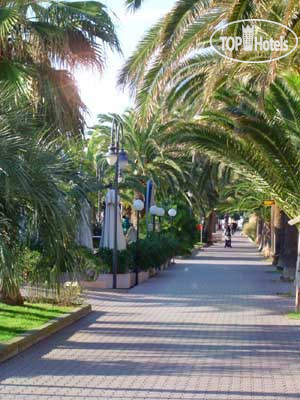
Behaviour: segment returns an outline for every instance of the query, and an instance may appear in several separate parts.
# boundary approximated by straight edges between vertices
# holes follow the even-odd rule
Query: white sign
[[[264,63],[274,61],[288,56],[298,47],[298,38],[295,32],[288,27],[280,23],[263,19],[245,19],[227,23],[222,25],[214,31],[210,38],[210,45],[218,54],[227,59],[238,62],[249,63]],[[279,26],[282,32],[280,37],[271,37],[265,32],[264,27],[266,28],[268,24]],[[222,33],[229,27],[240,23],[242,36],[228,36]],[[250,59],[260,55],[263,52],[268,52],[268,58],[255,60]],[[248,53],[252,54],[246,59],[237,58]],[[292,34],[289,38],[285,37],[288,31]],[[236,52],[237,56],[233,57],[231,52]],[[217,33],[221,34],[217,39]]]

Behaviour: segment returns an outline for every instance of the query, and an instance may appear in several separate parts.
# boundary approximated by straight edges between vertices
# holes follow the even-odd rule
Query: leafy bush
[[[85,275],[85,279],[90,280],[96,280],[100,273],[101,273],[105,272],[107,268],[106,267],[97,254],[95,254],[90,250],[87,248],[83,247],[79,247],[77,251],[77,266],[79,270],[80,271]]]
[[[26,281],[37,282],[39,277],[39,267],[41,263],[42,259],[42,255],[39,251],[35,250],[31,250],[30,248],[26,247],[20,251],[18,257],[18,261],[20,265],[23,272],[23,279]]]
[[[243,233],[247,236],[254,240],[256,239],[256,230],[257,232],[256,222],[254,221],[250,221],[246,223],[245,223],[243,227]]]
[[[124,251],[119,251],[117,252],[118,256],[118,268],[117,273],[128,273],[133,266],[134,264],[132,253],[128,250],[122,250]],[[102,248],[104,249],[100,249],[99,255],[100,259],[103,264],[105,268],[105,272],[108,273],[112,273],[113,257],[113,252],[112,250],[107,248]]]
[[[134,262],[134,265],[139,267],[139,269],[146,271],[152,268],[156,268],[168,261],[170,258],[176,254],[176,250],[178,245],[178,241],[174,238],[172,236],[155,234],[152,233],[148,238],[140,240],[137,242],[131,244],[128,249],[132,254]]]

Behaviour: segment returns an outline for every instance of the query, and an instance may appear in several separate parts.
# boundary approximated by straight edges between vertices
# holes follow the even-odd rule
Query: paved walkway
[[[233,237],[233,249],[225,249],[217,245],[200,253],[190,260],[180,260],[176,266],[127,293],[105,293],[93,292],[90,296],[95,311],[89,316],[67,329],[0,366],[0,400],[43,400],[121,400],[197,399],[218,400],[267,400],[300,399],[300,326],[286,318],[283,313],[292,306],[292,299],[281,297],[275,293],[289,291],[292,285],[279,283],[279,275],[258,256],[255,247],[247,240],[240,237]]]

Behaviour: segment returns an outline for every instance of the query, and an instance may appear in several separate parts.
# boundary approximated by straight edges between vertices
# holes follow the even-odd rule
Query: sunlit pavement
[[[293,299],[277,295],[291,290],[291,284],[280,282],[278,274],[258,255],[255,247],[245,238],[233,236],[233,249],[224,249],[221,244],[201,252],[189,260],[178,260],[175,266],[127,293],[107,293],[91,292],[89,296],[95,311],[89,316],[64,331],[37,345],[15,358],[0,365],[0,399],[40,400],[55,399],[73,400],[104,399],[152,399],[261,400],[300,399],[300,325],[286,318],[284,314],[287,310],[292,309]]]

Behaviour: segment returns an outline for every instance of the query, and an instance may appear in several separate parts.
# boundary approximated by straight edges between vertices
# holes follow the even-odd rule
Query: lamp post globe
[[[158,207],[155,205],[154,205],[150,207],[150,213],[152,216],[156,216],[157,215],[157,211]]]
[[[172,218],[173,218],[177,215],[177,211],[176,210],[172,208],[172,210],[171,208],[168,212],[168,215]]]
[[[105,156],[108,164],[111,166],[114,166],[116,164],[118,156],[116,151],[115,147],[110,147],[108,151]]]
[[[144,202],[142,200],[138,199],[134,201],[133,206],[134,210],[138,212],[142,211],[144,208]]]
[[[154,233],[155,231],[156,224],[155,226],[156,221],[155,217],[157,216],[158,207],[155,205],[154,205],[150,207],[150,210],[149,210],[152,217],[152,228]]]
[[[165,215],[165,210],[162,208],[158,207],[157,210],[157,215],[156,213],[157,216],[162,217]]]
[[[122,149],[119,154],[119,164],[120,170],[124,170],[128,165],[129,164],[128,159],[127,153],[126,153],[124,149]]]

